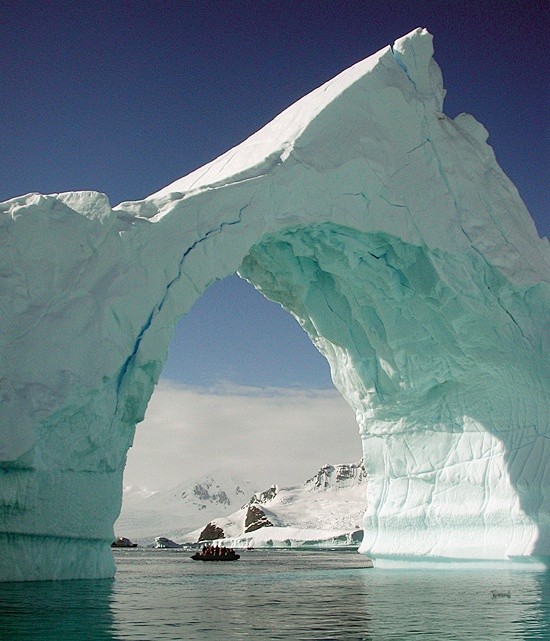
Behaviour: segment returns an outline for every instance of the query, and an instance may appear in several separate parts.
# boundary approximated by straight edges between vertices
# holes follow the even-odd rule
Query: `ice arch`
[[[212,281],[237,271],[295,315],[330,363],[335,385],[356,410],[370,482],[362,550],[381,562],[398,558],[497,559],[549,555],[548,374],[544,340],[548,335],[548,245],[539,238],[518,193],[496,164],[483,127],[467,114],[451,120],[441,112],[444,92],[429,33],[418,29],[312,92],[238,147],[145,200],[111,207],[105,196],[92,192],[24,196],[2,204],[1,269],[2,277],[0,499],[0,577],[4,580],[111,576],[114,571],[109,545],[121,498],[121,482],[126,453],[159,376],[174,325]]]

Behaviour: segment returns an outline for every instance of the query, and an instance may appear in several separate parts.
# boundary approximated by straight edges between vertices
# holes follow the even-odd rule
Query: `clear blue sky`
[[[442,68],[448,93],[444,110],[450,117],[467,110],[487,127],[498,161],[519,189],[542,235],[550,235],[550,222],[547,207],[548,144],[549,4],[540,0],[461,0],[355,1],[351,0],[161,1],[21,1],[1,4],[0,13],[0,142],[0,200],[34,191],[45,193],[89,188],[107,193],[112,203],[145,197],[242,141],[295,101],[336,74],[418,26],[427,27],[435,37],[436,59]],[[242,384],[330,386],[327,366],[289,315],[261,298],[246,284],[232,277],[210,289],[179,327],[164,375],[195,385],[214,384],[219,378]]]

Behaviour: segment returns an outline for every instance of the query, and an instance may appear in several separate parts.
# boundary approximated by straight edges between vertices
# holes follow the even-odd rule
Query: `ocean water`
[[[243,551],[239,562],[207,563],[192,561],[184,550],[135,549],[115,551],[118,570],[115,580],[0,584],[0,640],[15,641],[183,640],[229,641],[246,639],[390,641],[421,640],[500,641],[550,638],[550,573],[524,570],[409,571],[368,569],[364,558],[352,551],[301,551],[295,550]],[[492,590],[511,594],[494,598]]]

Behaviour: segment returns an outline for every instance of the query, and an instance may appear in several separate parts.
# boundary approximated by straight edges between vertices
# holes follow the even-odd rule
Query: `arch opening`
[[[352,410],[333,387],[327,362],[312,345],[307,335],[287,312],[261,295],[249,283],[236,276],[212,284],[178,325],[159,384],[152,395],[143,422],[137,426],[135,438],[125,466],[122,511],[115,525],[115,534],[145,545],[152,544],[157,536],[167,536],[176,541],[185,540],[188,532],[203,528],[210,520],[234,514],[256,492],[263,492],[275,484],[280,488],[298,486],[311,477],[325,464],[356,464],[362,457],[361,442]],[[347,521],[351,531],[361,522],[354,492],[353,515],[332,527],[334,520],[324,523],[322,513],[302,526],[328,530],[345,529]],[[196,486],[216,488],[227,495],[228,500],[209,499],[194,495]]]

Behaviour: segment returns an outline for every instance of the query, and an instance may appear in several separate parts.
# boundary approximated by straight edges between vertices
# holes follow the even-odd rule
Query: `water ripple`
[[[451,641],[509,641],[550,638],[550,573],[527,571],[384,571],[366,568],[363,559],[355,553],[322,551],[245,551],[238,563],[212,564],[194,562],[182,550],[156,550],[138,549],[116,551],[118,571],[115,581],[44,582],[0,585],[0,639],[19,641],[101,641],[105,640],[160,641],[231,641],[268,639],[275,641],[439,641],[443,639]]]

